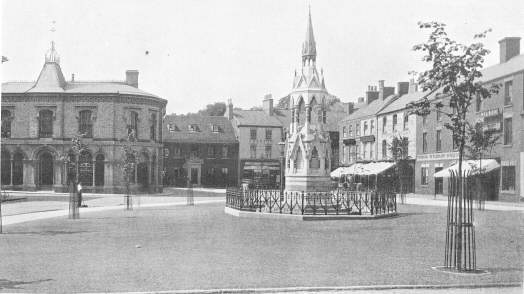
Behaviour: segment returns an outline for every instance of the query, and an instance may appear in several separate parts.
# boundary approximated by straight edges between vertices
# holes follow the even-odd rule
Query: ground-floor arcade
[[[22,190],[53,190],[57,192],[66,192],[74,178],[81,182],[84,192],[119,193],[126,191],[121,167],[122,147],[112,142],[101,143],[97,142],[87,142],[88,148],[76,156],[72,153],[70,144],[64,144],[49,142],[49,144],[2,144],[1,155],[1,183],[3,189]],[[157,155],[161,148],[152,144],[138,143],[135,148],[139,157],[135,169],[135,173],[131,178],[131,188],[133,192],[155,193],[162,191],[160,167],[162,166],[161,157]]]

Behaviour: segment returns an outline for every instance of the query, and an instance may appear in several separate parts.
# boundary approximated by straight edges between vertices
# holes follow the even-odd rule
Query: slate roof
[[[237,121],[238,126],[245,126],[278,127],[282,127],[281,121],[274,116],[270,116],[266,114],[263,110],[233,110],[233,116]]]
[[[237,141],[234,130],[231,123],[226,117],[216,116],[206,116],[195,114],[189,115],[167,115],[163,121],[163,142],[200,143],[236,143]],[[197,126],[197,131],[190,131],[188,125],[193,125]],[[213,132],[213,125],[218,126],[218,132]]]
[[[368,116],[375,115],[385,107],[391,103],[393,101],[399,97],[396,95],[391,95],[382,100],[380,98],[373,101],[369,104],[368,105],[357,110],[345,119],[343,120],[348,121],[358,119],[360,119]]]
[[[2,93],[12,93],[16,94],[31,93],[70,93],[74,94],[89,93],[118,94],[124,94],[145,96],[161,98],[153,94],[141,90],[127,84],[123,81],[79,81],[69,82],[65,80],[59,64],[54,62],[46,62],[41,71],[37,80],[32,82],[10,82],[2,83]]]
[[[429,93],[426,92],[419,91],[411,93],[410,93],[402,95],[402,96],[395,100],[378,112],[379,115],[396,111],[404,109],[408,103],[420,100],[421,99]]]
[[[494,65],[486,68],[481,71],[482,73],[481,81],[489,81],[497,79],[502,77],[507,76],[520,71],[524,71],[524,54],[522,54],[512,58],[504,63]]]

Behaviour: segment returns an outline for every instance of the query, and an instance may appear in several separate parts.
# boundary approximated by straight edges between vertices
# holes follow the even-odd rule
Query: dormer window
[[[211,127],[213,133],[217,133],[221,131],[221,130],[220,126],[216,125],[217,124],[212,124]]]
[[[180,130],[176,124],[174,123],[168,123],[168,130],[171,132],[180,131]]]
[[[188,131],[193,132],[199,132],[200,130],[197,124],[191,124],[189,125],[188,126]]]

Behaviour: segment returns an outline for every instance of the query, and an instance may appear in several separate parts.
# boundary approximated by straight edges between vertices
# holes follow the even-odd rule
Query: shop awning
[[[467,160],[463,161],[462,168],[463,173],[467,172],[471,175],[477,174],[481,172],[486,173],[491,171],[500,167],[499,163],[493,159],[485,159],[481,160]],[[441,177],[450,177],[450,172],[452,171],[456,173],[458,172],[458,163],[453,165],[434,174],[434,178]]]
[[[333,178],[339,178],[343,175],[345,174],[345,170],[349,168],[347,167],[338,167],[338,168],[334,170],[330,173],[330,177]]]
[[[348,167],[340,167],[335,170],[331,173],[331,177],[338,178],[343,175],[378,175],[395,166],[395,162],[372,162],[368,163],[356,163]]]

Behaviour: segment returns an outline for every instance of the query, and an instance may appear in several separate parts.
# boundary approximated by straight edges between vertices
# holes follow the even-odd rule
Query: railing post
[[[304,193],[302,190],[301,197],[301,205],[302,203],[301,209],[301,213],[303,216],[304,212]]]

